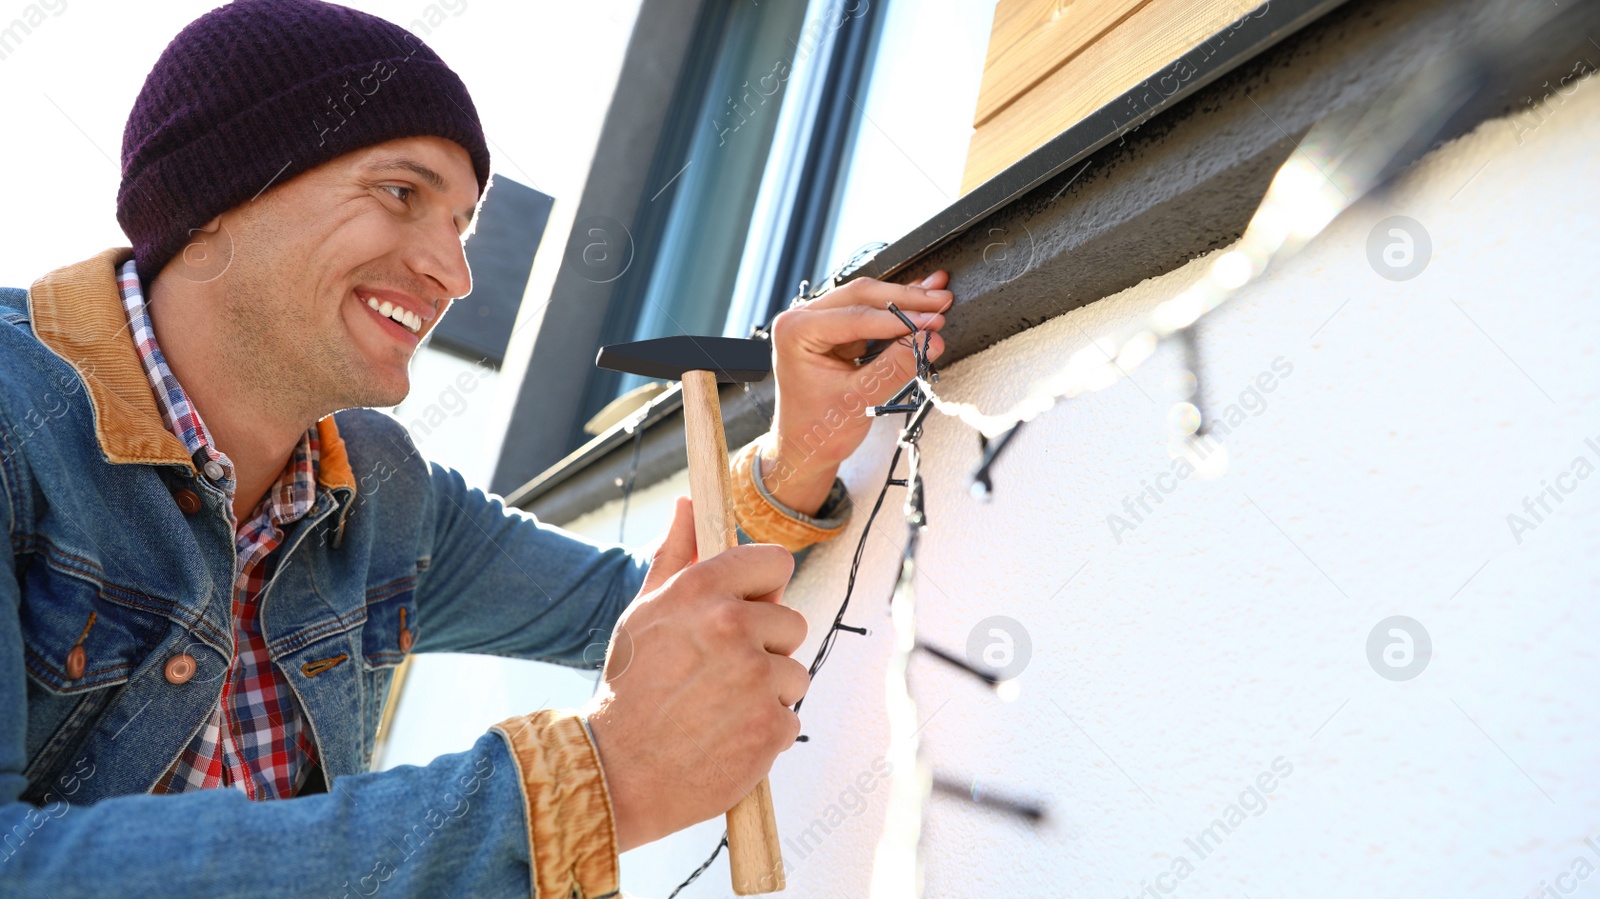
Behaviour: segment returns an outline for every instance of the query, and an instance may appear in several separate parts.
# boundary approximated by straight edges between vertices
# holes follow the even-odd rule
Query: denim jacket
[[[234,789],[147,795],[217,703],[230,650],[234,544],[223,493],[202,476],[162,421],[125,324],[114,272],[130,251],[121,248],[51,273],[27,291],[0,288],[0,521],[12,544],[0,577],[0,896],[182,895],[242,896],[501,895],[598,896],[617,890],[614,826],[596,751],[580,719],[543,711],[495,727],[466,752],[442,756],[429,765],[369,773],[376,730],[395,667],[409,651],[475,652],[587,667],[644,578],[644,561],[541,523],[419,457],[401,426],[376,411],[349,409],[320,421],[321,471],[313,510],[287,532],[275,573],[262,595],[261,621],[273,659],[289,679],[314,736],[328,792],[256,804]],[[182,654],[193,658],[193,677],[170,677],[169,662]]]
[[[315,504],[286,534],[272,579],[261,592],[261,623],[270,654],[300,701],[321,761],[327,792],[258,804],[231,789],[148,795],[217,703],[231,647],[235,545],[222,491],[205,479],[162,420],[128,329],[114,273],[131,251],[111,250],[40,278],[29,291],[0,288],[0,521],[12,542],[0,578],[0,896],[375,896],[614,896],[620,879],[610,795],[588,726],[575,713],[544,709],[498,724],[469,751],[369,774],[378,722],[395,668],[409,652],[484,653],[594,668],[618,617],[643,583],[647,560],[542,523],[418,456],[401,426],[375,410],[346,410],[317,422],[322,451]],[[845,529],[851,502],[840,480],[815,518],[780,505],[761,481],[757,441],[733,456],[733,507],[744,541],[776,542],[797,553]]]

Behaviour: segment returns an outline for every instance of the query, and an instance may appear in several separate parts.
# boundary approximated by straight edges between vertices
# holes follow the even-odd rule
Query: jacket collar
[[[115,276],[120,266],[132,256],[131,248],[111,248],[87,260],[52,271],[31,285],[27,302],[34,332],[39,340],[74,369],[84,383],[92,405],[97,439],[104,457],[112,463],[171,464],[195,468],[182,442],[164,426],[152,389],[133,342]],[[318,481],[324,487],[356,490],[356,480],[332,414],[316,422],[321,446]]]

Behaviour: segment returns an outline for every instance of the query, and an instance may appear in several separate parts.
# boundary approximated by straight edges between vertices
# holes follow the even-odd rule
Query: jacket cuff
[[[533,896],[590,899],[618,895],[621,885],[613,810],[596,749],[583,720],[577,713],[547,710],[509,719],[490,728],[508,741],[524,794],[532,867]]]
[[[848,522],[850,506],[843,482],[837,479],[818,516],[809,516],[788,508],[776,500],[761,480],[758,459],[765,437],[744,446],[731,460],[731,487],[735,515],[742,530],[755,542],[777,544],[792,552],[797,552],[811,545],[836,536],[844,530]]]

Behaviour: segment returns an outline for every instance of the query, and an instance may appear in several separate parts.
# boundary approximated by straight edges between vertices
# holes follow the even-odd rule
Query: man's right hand
[[[805,665],[789,657],[804,640],[807,627],[803,615],[778,604],[795,564],[791,553],[774,545],[744,545],[698,563],[691,503],[680,497],[667,537],[656,553],[639,596],[623,614],[612,637],[601,686],[585,711],[597,744],[613,806],[619,853],[726,812],[767,774],[778,753],[791,746],[801,730],[798,716],[789,708],[803,696],[810,682]]]

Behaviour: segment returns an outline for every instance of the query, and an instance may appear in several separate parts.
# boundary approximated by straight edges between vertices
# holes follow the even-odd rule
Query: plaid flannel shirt
[[[319,454],[318,431],[313,427],[303,436],[282,474],[246,521],[234,521],[237,571],[232,593],[233,654],[217,705],[194,739],[152,791],[160,794],[223,786],[238,788],[253,800],[289,798],[297,792],[316,763],[315,748],[294,695],[272,663],[259,624],[260,594],[271,578],[284,527],[306,515],[314,501]],[[174,376],[156,342],[133,259],[120,268],[118,282],[133,338],[153,389],[165,426],[184,443],[199,468],[222,476],[209,478],[228,496],[230,510],[236,487],[234,468],[227,456],[216,449],[204,423]]]

